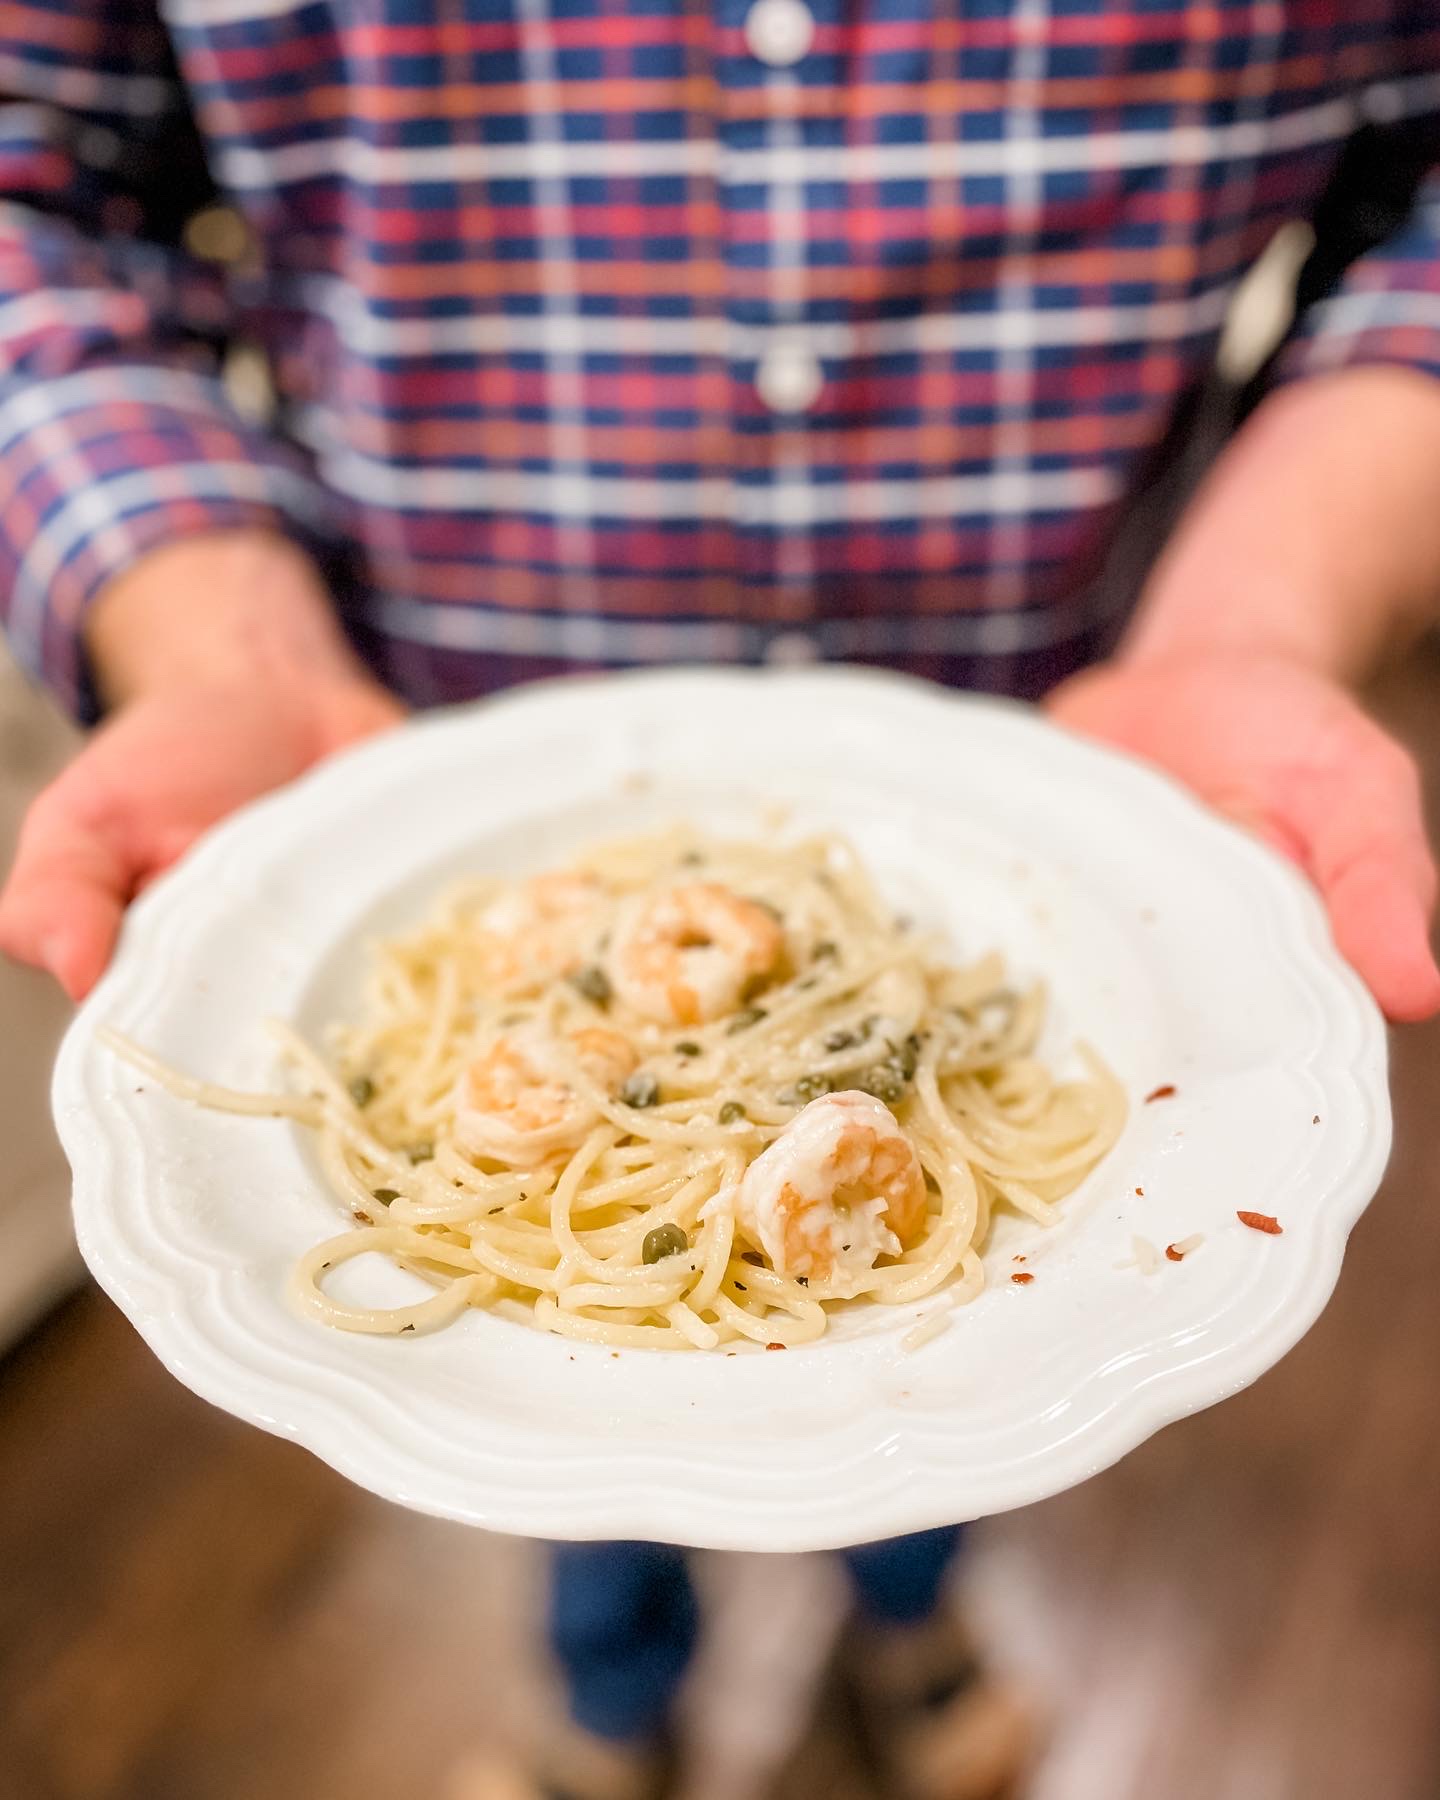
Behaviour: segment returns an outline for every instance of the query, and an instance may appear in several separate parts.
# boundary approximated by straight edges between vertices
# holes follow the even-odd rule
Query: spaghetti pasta
[[[542,1329],[594,1344],[710,1350],[743,1342],[791,1347],[818,1339],[841,1303],[909,1304],[944,1288],[952,1302],[972,1298],[985,1284],[981,1252],[997,1207],[1045,1223],[1115,1140],[1125,1115],[1120,1086],[1092,1050],[1078,1048],[1083,1073],[1062,1080],[1034,1055],[1045,1011],[1042,989],[1012,990],[997,955],[957,968],[933,940],[892,915],[850,847],[834,837],[758,845],[674,831],[596,847],[565,870],[515,882],[475,878],[453,888],[419,929],[375,945],[364,1016],[333,1029],[327,1061],[285,1026],[275,1028],[293,1090],[272,1096],[235,1093],[178,1075],[112,1033],[114,1046],[192,1102],[294,1120],[314,1134],[325,1178],[356,1226],[307,1252],[290,1279],[293,1302],[319,1322],[366,1333],[434,1330],[475,1305],[521,1314]],[[390,1310],[351,1306],[327,1291],[326,1276],[341,1263],[373,1250],[429,1281],[434,1297]]]

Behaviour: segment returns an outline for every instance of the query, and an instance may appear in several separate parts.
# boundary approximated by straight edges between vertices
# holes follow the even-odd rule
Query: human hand
[[[1210,653],[1108,663],[1065,682],[1048,700],[1047,711],[1056,722],[1129,751],[1173,774],[1216,809],[1250,828],[1305,870],[1324,896],[1336,942],[1392,1020],[1421,1020],[1440,1012],[1440,974],[1428,937],[1438,878],[1426,833],[1418,772],[1411,756],[1370,719],[1340,683],[1284,657],[1224,649]]]
[[[182,853],[206,828],[248,801],[286,782],[343,744],[390,725],[403,716],[399,703],[375,685],[357,683],[342,690],[280,692],[246,683],[150,693],[123,706],[28,809],[8,882],[0,893],[0,951],[50,971],[74,1000],[87,993],[107,965],[127,902]]]
[[[111,717],[29,809],[8,881],[0,892],[0,951],[51,971],[75,1000],[89,991],[109,960],[126,903],[212,824],[244,803],[289,780],[332,751],[400,720],[402,706],[369,676],[344,640],[318,572],[298,548],[264,530],[236,530],[186,538],[146,554],[100,594],[91,611],[86,645]]]

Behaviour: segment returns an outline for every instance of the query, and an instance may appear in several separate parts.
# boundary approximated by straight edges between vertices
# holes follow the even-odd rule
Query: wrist
[[[1120,655],[1123,661],[1143,663],[1216,653],[1282,660],[1347,684],[1362,682],[1388,653],[1403,645],[1440,614],[1440,510],[1434,502],[1432,470],[1440,464],[1440,382],[1412,371],[1385,366],[1346,370],[1281,389],[1264,402],[1221,456],[1187,511],[1150,578]]]
[[[1353,655],[1321,633],[1305,628],[1303,596],[1282,591],[1273,595],[1251,593],[1251,608],[1238,616],[1221,615],[1207,619],[1199,597],[1168,618],[1164,606],[1147,616],[1142,614],[1116,650],[1114,664],[1142,671],[1199,666],[1273,666],[1299,670],[1348,686],[1360,684],[1368,671],[1370,660]],[[1161,599],[1170,603],[1177,596],[1161,591]]]
[[[153,549],[106,585],[94,601],[86,623],[86,644],[102,701],[113,708],[157,692],[248,684],[264,690],[280,707],[290,695],[309,697],[334,689],[379,689],[344,638],[319,571],[300,548],[277,534],[257,529],[208,533]]]

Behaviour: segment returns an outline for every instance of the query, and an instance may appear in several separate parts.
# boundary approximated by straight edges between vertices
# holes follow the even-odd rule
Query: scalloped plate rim
[[[94,1064],[93,1026],[132,981],[130,952],[185,886],[276,820],[361,780],[365,763],[393,759],[398,738],[389,735],[333,759],[287,789],[252,804],[203,840],[136,905],[121,956],[71,1026],[56,1064],[56,1118],[75,1173],[76,1224],[83,1254],[102,1286],[132,1319],[168,1368],[204,1398],[310,1449],[350,1478],[406,1505],[469,1522],[560,1537],[647,1536],[724,1548],[812,1549],[854,1539],[856,1526],[794,1515],[816,1499],[749,1496],[744,1507],[696,1524],[693,1473],[680,1468],[669,1484],[655,1480],[652,1452],[619,1463],[583,1518],[564,1494],[567,1470],[593,1463],[592,1451],[551,1456],[552,1491],[546,1495],[519,1488],[497,1499],[458,1496],[408,1449],[384,1443],[383,1423],[360,1408],[332,1417],[324,1390],[316,1396],[256,1365],[235,1364],[244,1351],[226,1340],[232,1321],[208,1336],[186,1307],[178,1314],[164,1307],[165,1274],[144,1266],[145,1245],[130,1243],[115,1216],[106,1235],[106,1183],[113,1179],[116,1150],[94,1113],[82,1123],[86,1069]],[[1339,1276],[1345,1240],[1379,1181],[1390,1145],[1383,1028],[1356,978],[1329,947],[1318,905],[1297,875],[1245,839],[1249,864],[1300,930],[1290,947],[1347,1005],[1357,1040],[1353,1059],[1328,1077],[1348,1086],[1370,1124],[1363,1150],[1332,1184],[1282,1306],[1261,1318],[1259,1328],[1194,1358],[1156,1365],[1137,1386],[1109,1398],[1061,1440],[1020,1459],[1031,1472],[987,1511],[1028,1503],[1107,1467],[1158,1429],[1249,1385],[1294,1345],[1320,1314]],[[879,670],[817,669],[794,674],[771,671],[650,671],[632,676],[546,682],[417,721],[400,736],[435,743],[483,714],[487,730],[509,710],[544,705],[556,694],[734,683],[854,685],[1006,721],[1024,732],[1049,731],[1014,702],[955,695]],[[942,1474],[934,1443],[910,1427],[863,1491],[832,1498],[830,1509],[864,1513],[864,1535],[881,1535],[947,1521],[942,1502],[914,1477]],[[1243,841],[1165,775],[1098,745],[1070,738],[1072,759],[1187,811],[1186,830],[1222,832],[1238,850]],[[1047,1461],[1068,1471],[1059,1481],[1035,1465]],[[157,1291],[147,1304],[147,1275]]]

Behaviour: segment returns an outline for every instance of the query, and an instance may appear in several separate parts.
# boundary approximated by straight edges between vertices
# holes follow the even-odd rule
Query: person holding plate
[[[31,811],[0,904],[0,945],[82,996],[107,964],[127,901],[215,821],[415,707],[465,699],[538,675],[689,661],[863,660],[1043,704],[1057,721],[1151,760],[1302,866],[1324,895],[1337,943],[1396,1021],[1440,1011],[1429,925],[1436,883],[1414,766],[1354,697],[1376,662],[1434,622],[1440,594],[1440,29],[1423,6],[1338,7],[950,5],[947,0],[720,0],[716,7],[507,0],[449,8],[412,0],[357,12],[324,0],[13,0],[0,31],[5,153],[0,165],[0,610],[13,651],[95,733]],[[650,1546],[560,1552],[553,1621],[575,1719],[514,1792],[642,1795],[660,1780],[663,1727],[696,1624],[679,1558]],[[908,1791],[975,1800],[1013,1777],[1025,1735],[939,1604],[953,1533],[853,1552],[877,1749]],[[1296,220],[1316,231],[1283,347],[1239,395],[1213,375],[1229,305],[1256,254]]]

